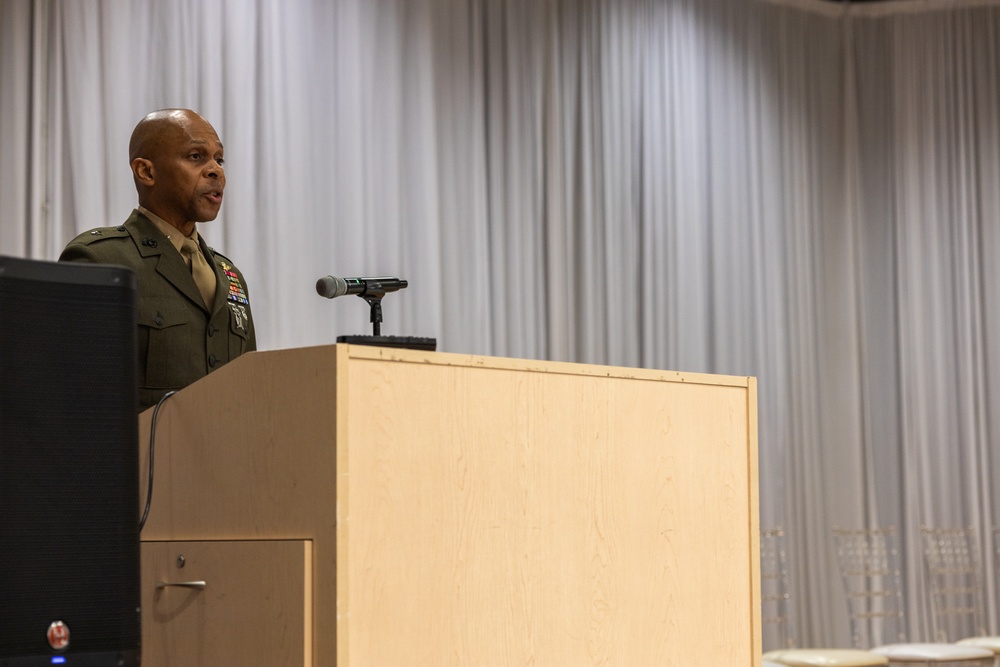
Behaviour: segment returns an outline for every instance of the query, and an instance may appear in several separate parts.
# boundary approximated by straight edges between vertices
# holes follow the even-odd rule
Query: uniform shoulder
[[[105,227],[97,228],[83,232],[72,240],[68,245],[89,245],[93,243],[109,239],[117,238],[130,237],[129,233],[124,225],[120,225],[115,227]]]

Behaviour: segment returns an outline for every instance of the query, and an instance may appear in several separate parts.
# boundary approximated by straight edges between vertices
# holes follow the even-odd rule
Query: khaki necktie
[[[190,238],[185,238],[182,245],[181,251],[191,271],[195,282],[209,310],[213,309],[216,287],[216,275],[203,255],[197,242]]]

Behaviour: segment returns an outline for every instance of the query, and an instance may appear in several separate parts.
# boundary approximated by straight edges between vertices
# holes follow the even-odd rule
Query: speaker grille
[[[135,650],[140,644],[139,602],[138,473],[135,294],[134,277],[125,269],[87,265],[61,265],[4,258],[0,275],[0,657],[51,654],[46,635],[50,622],[63,621],[71,631],[67,653]]]

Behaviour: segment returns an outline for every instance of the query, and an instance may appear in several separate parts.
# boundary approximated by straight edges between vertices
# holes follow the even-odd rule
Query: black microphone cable
[[[155,407],[151,419],[148,452],[148,483],[145,507],[139,525],[139,532],[141,533],[150,511],[153,486],[154,472],[154,445],[157,419],[160,408],[167,399],[176,393],[176,391],[169,391],[160,398]]]

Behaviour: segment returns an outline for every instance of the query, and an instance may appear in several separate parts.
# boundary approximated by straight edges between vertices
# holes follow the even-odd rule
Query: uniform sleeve
[[[248,336],[247,345],[247,351],[255,351],[257,348],[257,343],[256,338],[255,327],[251,318],[250,327],[250,331]]]

